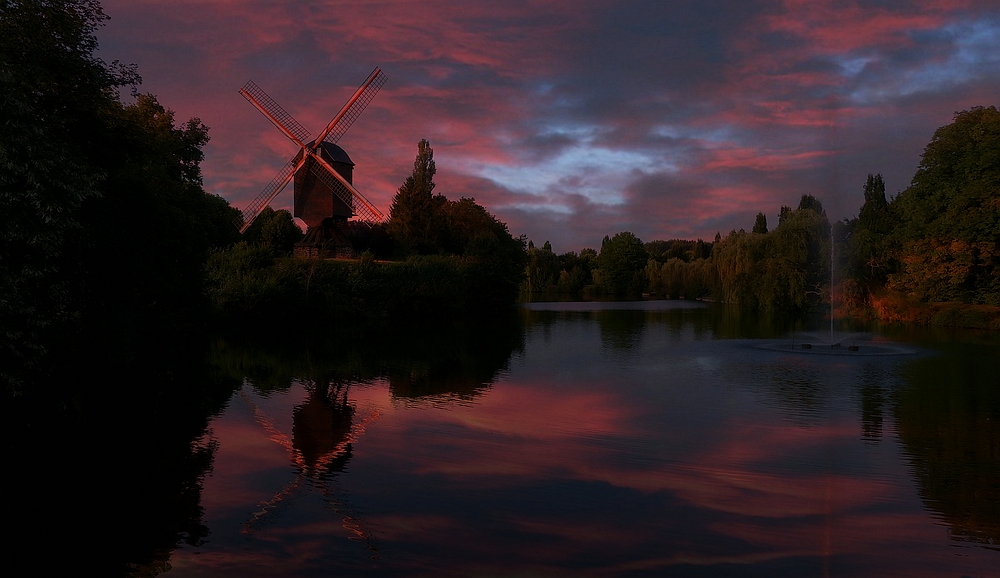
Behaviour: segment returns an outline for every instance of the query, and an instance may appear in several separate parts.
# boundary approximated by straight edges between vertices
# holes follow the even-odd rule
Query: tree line
[[[731,231],[725,238],[717,233],[715,241],[671,239],[644,243],[628,230],[603,239],[600,252],[589,248],[556,256],[547,241],[540,249],[529,243],[524,291],[561,292],[634,298],[644,294],[655,297],[720,300],[746,307],[768,310],[800,309],[828,290],[830,225],[820,200],[805,194],[796,209],[782,206],[777,227],[769,232],[764,213],[758,213],[753,231]]]
[[[1000,307],[1000,111],[990,105],[956,113],[953,122],[936,130],[909,186],[894,197],[887,199],[882,174],[869,174],[863,186],[863,202],[856,217],[831,223],[819,199],[803,194],[797,207],[781,206],[777,225],[769,230],[766,215],[758,212],[750,231],[736,229],[724,236],[717,234],[714,242],[678,240],[643,242],[628,230],[604,239],[600,252],[592,249],[555,255],[547,241],[540,249],[529,242],[523,290],[530,293],[611,294],[626,298],[643,294],[689,299],[706,298],[767,311],[796,311],[833,300],[853,314],[876,314],[886,299],[922,303],[952,302]]]

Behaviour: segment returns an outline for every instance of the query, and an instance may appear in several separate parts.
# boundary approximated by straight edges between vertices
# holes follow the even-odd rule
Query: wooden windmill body
[[[352,251],[343,230],[343,224],[353,216],[372,223],[384,221],[384,215],[353,187],[354,164],[347,152],[335,144],[357,118],[385,82],[385,77],[377,67],[316,139],[309,140],[310,133],[256,85],[251,80],[240,90],[241,94],[285,134],[300,149],[256,198],[242,213],[238,223],[241,234],[289,182],[294,182],[294,216],[303,220],[308,227],[305,238],[296,247],[296,256],[345,256]]]

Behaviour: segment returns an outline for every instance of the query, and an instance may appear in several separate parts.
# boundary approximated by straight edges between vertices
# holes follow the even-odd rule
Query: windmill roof
[[[345,150],[335,144],[324,141],[321,146],[323,150],[326,154],[333,162],[347,164],[353,166],[355,165]]]

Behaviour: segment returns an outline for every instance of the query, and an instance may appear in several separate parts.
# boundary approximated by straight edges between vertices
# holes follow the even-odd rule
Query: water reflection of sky
[[[719,340],[681,317],[624,322],[574,313],[527,326],[523,348],[497,382],[466,403],[396,402],[386,381],[350,385],[347,396],[356,420],[369,419],[337,471],[302,477],[279,438],[292,437],[294,413],[312,394],[305,384],[263,397],[246,386],[210,428],[220,447],[203,490],[204,522],[213,532],[201,548],[184,547],[172,555],[173,575],[254,576],[333,574],[459,576],[488,575],[593,576],[883,576],[989,575],[1000,565],[998,552],[949,540],[947,528],[923,507],[910,465],[897,439],[885,402],[865,401],[873,387],[885,399],[900,379],[900,359],[810,357],[756,349],[750,340]],[[261,415],[268,416],[273,432],[261,426]],[[261,516],[261,503],[273,506]]]

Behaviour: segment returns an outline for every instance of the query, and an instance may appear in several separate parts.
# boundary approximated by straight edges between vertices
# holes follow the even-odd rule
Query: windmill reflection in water
[[[351,455],[352,445],[364,434],[366,427],[382,415],[377,407],[366,408],[359,419],[357,408],[347,401],[348,384],[327,379],[319,381],[303,381],[302,385],[308,393],[307,399],[293,409],[292,439],[276,427],[272,421],[241,387],[239,395],[252,411],[256,422],[266,430],[270,439],[284,448],[296,472],[295,477],[270,499],[259,504],[258,508],[244,524],[242,532],[250,535],[256,525],[281,507],[282,503],[297,493],[305,482],[313,487],[337,515],[343,516],[342,526],[350,533],[349,539],[363,541],[374,560],[379,554],[373,535],[343,497],[344,491],[331,488],[336,482],[336,474],[342,472]]]

